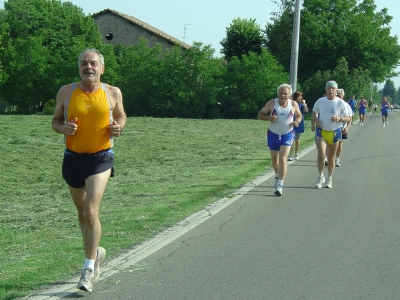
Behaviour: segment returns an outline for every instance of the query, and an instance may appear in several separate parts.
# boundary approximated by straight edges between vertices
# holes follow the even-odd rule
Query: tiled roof
[[[132,16],[127,15],[111,9],[106,9],[92,15],[93,19],[94,18],[99,15],[106,13],[111,13],[121,17],[134,24],[143,28],[144,29],[173,43],[179,45],[184,48],[187,49],[191,48],[191,46],[173,37],[154,27]]]

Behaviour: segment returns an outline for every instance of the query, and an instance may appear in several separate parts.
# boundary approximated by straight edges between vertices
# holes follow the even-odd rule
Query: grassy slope
[[[265,133],[268,123],[256,120],[213,120],[130,118],[122,136],[115,141],[116,159],[115,163],[116,177],[110,179],[101,208],[101,218],[103,230],[101,245],[107,249],[108,257],[115,256],[122,250],[139,243],[220,198],[229,195],[243,184],[270,169],[269,152],[265,144]],[[83,249],[75,211],[66,186],[61,176],[61,168],[63,148],[63,137],[51,131],[50,116],[0,116],[1,141],[0,146],[0,299],[11,299],[28,294],[33,290],[77,274],[83,263]],[[308,130],[302,137],[302,149],[314,142],[314,134]]]

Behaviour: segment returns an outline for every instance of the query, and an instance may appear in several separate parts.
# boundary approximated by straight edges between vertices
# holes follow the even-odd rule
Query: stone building
[[[157,44],[161,45],[163,50],[170,49],[176,45],[180,45],[185,50],[189,49],[191,46],[173,37],[150,25],[134,17],[109,9],[104,10],[92,15],[95,21],[98,25],[103,38],[103,42],[115,45],[122,43],[126,46],[135,45],[139,43],[140,38],[144,38],[148,40],[148,46],[153,47]]]

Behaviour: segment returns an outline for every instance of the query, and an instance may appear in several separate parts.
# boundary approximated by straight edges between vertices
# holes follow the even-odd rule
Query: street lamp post
[[[371,82],[370,89],[370,95],[371,95],[370,99],[372,100],[373,94],[373,82]]]
[[[296,0],[295,6],[295,10],[293,26],[292,47],[291,52],[290,73],[290,84],[292,88],[293,91],[296,91],[297,87],[297,81],[298,61],[299,43],[300,21],[300,1],[302,0]]]

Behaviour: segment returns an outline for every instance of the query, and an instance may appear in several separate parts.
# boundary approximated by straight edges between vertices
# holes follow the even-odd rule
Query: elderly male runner
[[[270,152],[272,162],[272,166],[275,172],[275,194],[281,197],[282,193],[283,184],[287,171],[287,166],[286,161],[292,144],[294,140],[294,135],[293,126],[298,127],[300,122],[302,121],[302,115],[296,101],[291,100],[292,90],[291,86],[287,84],[283,84],[278,87],[277,92],[278,97],[267,102],[265,106],[258,114],[258,119],[270,122],[270,126],[267,132],[267,142]],[[294,121],[294,116],[296,120]]]
[[[311,130],[316,132],[318,156],[317,162],[319,175],[316,184],[316,188],[321,188],[323,183],[326,183],[326,188],[332,188],[332,177],[335,164],[335,156],[338,144],[341,138],[341,128],[343,122],[349,122],[351,119],[349,112],[342,100],[336,96],[338,87],[337,83],[334,81],[328,81],[325,88],[327,96],[319,99],[314,103],[311,125]],[[323,173],[324,167],[324,161],[325,155],[327,155],[328,165],[328,177],[326,181]]]
[[[344,122],[341,129],[342,137],[338,144],[335,161],[335,167],[340,167],[340,156],[342,152],[343,146],[343,140],[349,138],[347,137],[351,122],[351,121],[347,122]],[[344,96],[345,94],[344,89],[338,89],[337,96],[341,99],[342,99],[345,104],[345,105],[348,110],[350,116],[352,119],[353,113],[353,112],[351,108],[348,103],[344,100]]]
[[[57,95],[55,112],[52,121],[52,127],[55,132],[63,134],[66,146],[64,154],[62,169],[63,178],[67,182],[72,199],[78,211],[78,219],[83,239],[84,250],[86,259],[83,267],[82,274],[77,286],[81,290],[92,292],[94,282],[100,274],[100,264],[104,260],[106,253],[105,249],[99,246],[101,234],[101,226],[99,216],[100,204],[109,178],[113,176],[114,171],[113,166],[114,159],[113,144],[113,137],[119,137],[126,122],[126,115],[124,111],[122,100],[122,94],[119,88],[101,82],[100,78],[104,71],[104,57],[95,49],[88,49],[79,55],[78,65],[81,81],[62,86]]]

